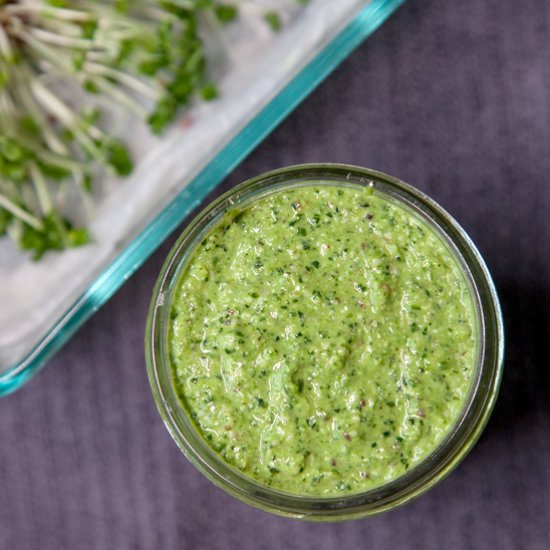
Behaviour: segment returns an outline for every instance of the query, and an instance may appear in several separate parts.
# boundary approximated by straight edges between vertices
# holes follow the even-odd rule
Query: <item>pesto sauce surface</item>
[[[183,405],[210,446],[229,463],[259,482],[294,494],[332,496],[368,490],[401,476],[436,448],[459,417],[469,391],[476,363],[476,319],[469,285],[454,256],[433,229],[406,208],[368,189],[318,185],[277,192],[238,212],[232,212],[199,243],[179,283],[171,308],[169,339],[174,384]]]

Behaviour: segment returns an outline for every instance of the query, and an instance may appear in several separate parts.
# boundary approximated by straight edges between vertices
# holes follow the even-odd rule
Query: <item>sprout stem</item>
[[[88,62],[84,66],[84,70],[91,74],[108,77],[115,79],[122,84],[151,99],[157,100],[162,92],[162,88],[153,80],[151,86],[147,84],[143,81],[129,74],[98,63]]]
[[[35,162],[31,161],[29,164],[29,169],[31,177],[42,213],[44,216],[50,213],[54,210],[53,204],[49,193],[47,183],[42,173],[38,168]]]
[[[56,18],[61,20],[85,22],[96,21],[96,15],[92,12],[88,13],[84,11],[74,10],[63,8],[57,8],[52,6],[48,6],[41,2],[36,4],[20,3],[14,4],[10,4],[2,8],[6,14],[20,15],[35,14],[40,14],[40,16],[47,18]]]
[[[27,224],[40,231],[43,229],[43,225],[39,219],[20,207],[2,194],[0,194],[0,206]]]

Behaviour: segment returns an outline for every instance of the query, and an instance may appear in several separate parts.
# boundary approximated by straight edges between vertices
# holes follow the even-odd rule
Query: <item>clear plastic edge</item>
[[[200,202],[277,126],[364,40],[378,28],[405,0],[374,0],[365,6],[346,28],[331,42],[264,107],[193,180],[118,256],[62,316],[49,332],[23,359],[0,375],[0,397],[15,391],[27,382],[70,338],[82,324],[108,300]]]

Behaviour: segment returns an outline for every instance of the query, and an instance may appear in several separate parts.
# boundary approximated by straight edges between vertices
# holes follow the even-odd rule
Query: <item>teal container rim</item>
[[[58,320],[52,328],[26,356],[0,374],[0,397],[15,391],[27,382],[71,337],[85,321],[105,303],[160,245],[194,208],[275,128],[366,38],[376,30],[405,0],[373,0],[364,7],[353,20],[268,103],[215,157],[111,263],[94,281],[90,286]]]
[[[484,429],[495,403],[502,375],[504,351],[504,333],[501,309],[496,291],[486,264],[472,241],[454,218],[433,200],[417,189],[393,177],[374,170],[347,165],[329,163],[292,166],[269,172],[243,182],[209,204],[190,222],[169,253],[156,282],[149,311],[145,336],[145,350],[147,369],[153,396],[162,419],[177,445],[191,462],[212,482],[237,498],[255,507],[283,516],[314,521],[343,521],[377,514],[396,507],[418,497],[449,474],[471,450]],[[401,202],[421,216],[441,234],[462,266],[469,279],[478,314],[479,346],[478,364],[469,395],[460,417],[439,446],[416,466],[401,477],[382,486],[362,493],[337,497],[309,497],[287,494],[259,484],[226,464],[203,440],[180,403],[173,385],[167,342],[168,321],[172,296],[180,276],[196,246],[229,209],[239,208],[277,190],[315,183],[328,184],[339,185],[374,185],[375,190]]]

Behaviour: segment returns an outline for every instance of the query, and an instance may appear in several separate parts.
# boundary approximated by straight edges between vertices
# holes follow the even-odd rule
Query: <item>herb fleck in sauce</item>
[[[468,284],[453,255],[429,226],[403,207],[369,190],[319,185],[274,193],[244,210],[231,213],[199,244],[181,280],[173,303],[169,334],[174,381],[180,398],[209,444],[229,463],[261,483],[293,493],[325,496],[364,491],[398,478],[436,448],[458,418],[468,393],[475,365],[476,329],[474,309]]]

